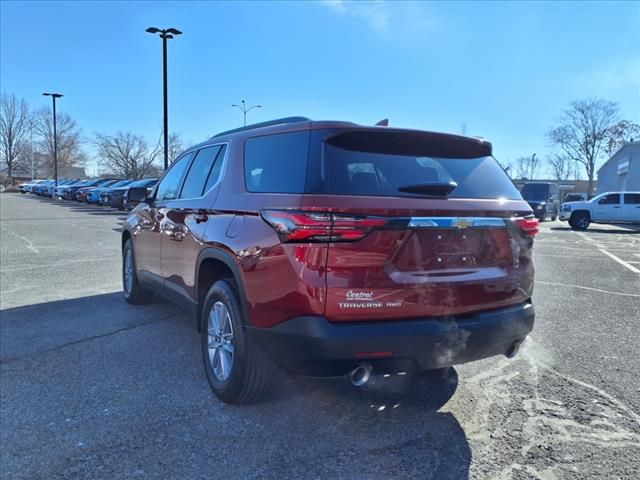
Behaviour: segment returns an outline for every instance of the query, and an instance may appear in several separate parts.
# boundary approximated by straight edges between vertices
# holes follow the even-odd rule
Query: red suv
[[[122,236],[124,297],[130,304],[148,303],[156,290],[192,311],[201,334],[204,365],[212,390],[224,402],[239,403],[255,398],[266,386],[271,360],[291,373],[325,376],[351,375],[353,384],[364,383],[373,369],[380,372],[436,369],[498,355],[513,356],[534,324],[532,245],[539,226],[529,206],[492,156],[491,144],[481,139],[429,132],[291,117],[225,132],[187,150],[171,167],[153,190],[129,188],[128,201],[140,202],[125,222]]]

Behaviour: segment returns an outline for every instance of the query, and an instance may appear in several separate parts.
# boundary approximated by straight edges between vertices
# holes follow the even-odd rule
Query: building
[[[17,184],[35,178],[53,178],[54,174],[51,168],[46,166],[35,167],[37,168],[32,172],[29,164],[20,163],[14,166],[11,173],[11,179],[8,175],[8,168],[5,162],[0,162],[0,180],[4,183],[10,183]],[[58,178],[77,179],[86,179],[87,177],[84,167],[68,166],[70,167],[60,167],[58,170]]]
[[[598,183],[597,194],[612,191],[640,191],[640,141],[632,141],[625,144],[608,159],[597,172],[598,176]]]

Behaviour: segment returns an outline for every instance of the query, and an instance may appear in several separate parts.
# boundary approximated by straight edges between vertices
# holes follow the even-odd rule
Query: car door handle
[[[615,206],[612,208],[620,208],[620,206]]]

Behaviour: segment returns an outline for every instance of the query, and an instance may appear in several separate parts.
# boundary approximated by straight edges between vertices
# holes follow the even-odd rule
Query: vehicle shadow
[[[322,379],[287,376],[279,372],[269,395],[255,407],[274,415],[287,411],[287,415],[303,417],[310,415],[309,408],[327,425],[312,433],[324,435],[325,442],[333,436],[336,444],[340,443],[343,435],[348,434],[353,437],[352,456],[361,459],[359,478],[409,478],[468,479],[472,455],[468,439],[461,425],[453,413],[439,410],[454,396],[458,386],[458,377],[455,368],[421,373],[375,375],[366,386],[357,388],[342,378]],[[353,466],[331,471],[338,472],[336,476],[353,475]]]
[[[107,438],[110,445],[132,441],[123,433],[133,423],[142,429],[140,435],[175,439],[175,449],[208,442],[223,430],[230,428],[238,443],[225,447],[241,456],[246,446],[257,448],[255,437],[269,439],[269,449],[285,454],[259,454],[260,468],[270,476],[316,478],[400,478],[468,479],[472,454],[466,435],[454,414],[440,410],[457,391],[458,379],[454,368],[413,378],[409,375],[376,376],[365,388],[357,389],[342,379],[323,380],[276,375],[271,393],[261,402],[252,405],[234,406],[221,404],[210,392],[201,364],[199,340],[192,318],[158,296],[147,306],[132,306],[123,301],[121,291],[1,310],[0,363],[3,369],[3,388],[9,393],[2,403],[8,413],[29,409],[29,415],[7,426],[17,445],[36,444],[35,453],[59,460],[66,457],[64,446],[53,448],[50,443],[36,441],[40,425],[47,425],[47,439],[69,428],[64,418],[92,418],[92,422],[80,422],[72,428],[88,444],[97,444]],[[127,451],[126,459],[150,469],[162,462],[161,450],[152,444]],[[310,458],[311,453],[286,454],[298,440],[313,448],[313,463],[299,462],[302,455]],[[233,472],[232,466],[197,455],[191,460],[203,468],[222,468]],[[76,453],[78,461],[90,468],[95,457]],[[49,406],[58,404],[65,414],[60,414]],[[8,450],[18,458],[18,445]],[[137,423],[139,415],[146,415],[144,423]]]
[[[609,229],[601,227],[597,228],[590,227],[585,230],[576,230],[568,226],[564,227],[551,227],[550,230],[555,231],[569,231],[590,233],[601,234],[619,234],[623,235],[636,234],[640,234],[640,226],[618,224],[613,226],[619,227],[616,229]]]

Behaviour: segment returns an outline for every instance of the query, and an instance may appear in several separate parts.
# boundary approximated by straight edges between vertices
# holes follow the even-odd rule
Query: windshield
[[[522,196],[525,200],[538,201],[546,201],[549,197],[549,185],[545,184],[525,184],[521,191]]]

